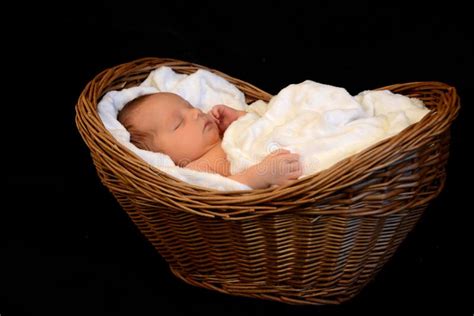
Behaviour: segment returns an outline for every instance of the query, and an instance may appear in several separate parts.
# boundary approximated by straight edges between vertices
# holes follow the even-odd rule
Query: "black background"
[[[0,315],[166,315],[183,314],[274,315],[310,315],[410,313],[472,315],[472,261],[466,257],[472,254],[471,206],[468,198],[473,188],[469,155],[472,133],[467,124],[472,100],[472,33],[468,32],[472,19],[466,7],[452,1],[439,5],[432,3],[415,5],[392,2],[387,5],[358,2],[351,4],[327,1],[308,4],[268,2],[245,5],[238,1],[219,5],[203,2],[131,3],[121,4],[116,1],[55,5],[17,3],[20,8],[3,11],[6,18],[13,20],[3,28],[5,80],[3,128],[7,142],[2,151],[3,165],[8,173],[1,218]],[[74,121],[75,102],[88,81],[103,69],[140,58],[150,56],[175,58],[205,65],[251,83],[273,94],[289,84],[309,79],[346,88],[351,93],[397,83],[417,81],[441,81],[456,87],[462,101],[462,110],[453,125],[447,184],[441,195],[435,199],[395,255],[369,285],[354,299],[339,306],[292,306],[274,302],[225,295],[187,285],[174,277],[163,260],[138,231],[98,179],[87,148],[77,132]]]

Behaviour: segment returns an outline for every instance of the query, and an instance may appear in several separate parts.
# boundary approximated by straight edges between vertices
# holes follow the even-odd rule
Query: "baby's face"
[[[140,107],[136,116],[137,122],[136,126],[142,126],[154,135],[151,144],[151,150],[162,152],[170,156],[175,163],[180,166],[185,166],[190,162],[199,158],[217,143],[220,139],[218,126],[212,116],[204,113],[199,109],[193,107],[185,100],[177,95],[169,93],[159,93],[152,95],[146,99]]]

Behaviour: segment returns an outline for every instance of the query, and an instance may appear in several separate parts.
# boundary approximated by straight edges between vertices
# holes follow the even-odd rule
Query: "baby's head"
[[[176,165],[183,167],[189,163],[199,158],[217,143],[220,139],[218,126],[212,116],[204,113],[199,109],[192,106],[185,100],[176,94],[164,92],[141,96],[127,103],[118,115],[118,119],[130,134],[130,141],[139,148],[155,152],[161,152],[170,156]]]

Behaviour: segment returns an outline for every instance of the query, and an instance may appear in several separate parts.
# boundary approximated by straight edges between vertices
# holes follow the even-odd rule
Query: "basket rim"
[[[460,104],[455,88],[443,82],[431,81],[421,81],[395,84],[373,89],[378,90],[402,91],[411,88],[441,91],[447,100],[440,101],[437,108],[432,110],[420,121],[406,128],[399,133],[376,143],[320,172],[303,177],[287,185],[262,189],[234,191],[221,191],[184,182],[143,161],[140,157],[118,142],[104,126],[97,112],[97,103],[106,91],[98,89],[96,85],[106,85],[111,91],[121,86],[110,84],[125,74],[129,74],[133,78],[134,70],[139,69],[138,73],[145,73],[164,65],[168,66],[179,72],[188,72],[192,70],[205,69],[225,78],[232,83],[238,83],[238,87],[247,97],[248,91],[269,99],[271,95],[257,87],[219,71],[202,65],[171,58],[145,57],[105,69],[94,77],[81,92],[76,105],[76,125],[83,139],[90,148],[97,144],[110,148],[136,170],[144,170],[152,173],[154,178],[147,186],[156,189],[159,183],[159,190],[166,198],[157,200],[165,203],[170,207],[174,207],[197,214],[210,217],[239,218],[279,212],[294,209],[295,205],[284,205],[288,199],[303,192],[311,192],[306,200],[296,205],[315,202],[337,189],[341,189],[363,179],[396,158],[392,149],[408,150],[422,139],[435,136],[446,131],[459,112]],[[134,186],[136,190],[143,192],[143,188],[137,188],[138,176],[128,172],[128,182]],[[260,208],[257,204],[273,201],[273,206]],[[120,168],[120,164],[108,162],[114,164],[113,168]],[[201,207],[208,210],[204,212],[196,209]],[[123,81],[122,88],[126,87],[127,82]],[[185,203],[173,203],[176,199]],[[100,153],[102,159],[105,155]],[[386,161],[380,165],[377,163]],[[157,199],[151,195],[151,199]]]

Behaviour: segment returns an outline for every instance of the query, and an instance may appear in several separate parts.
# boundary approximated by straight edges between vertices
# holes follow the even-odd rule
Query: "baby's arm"
[[[230,124],[247,113],[244,111],[237,110],[222,104],[214,106],[210,111],[210,113],[216,120],[218,124],[220,133],[223,134],[224,132]]]
[[[236,175],[229,176],[229,178],[247,185],[255,189],[264,188],[273,185],[284,185],[289,183],[293,180],[295,180],[302,174],[302,170],[298,154],[291,154],[288,150],[280,149],[270,154],[261,162],[251,167]]]

